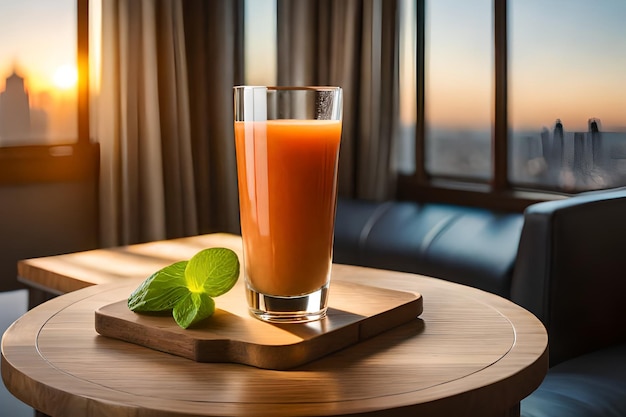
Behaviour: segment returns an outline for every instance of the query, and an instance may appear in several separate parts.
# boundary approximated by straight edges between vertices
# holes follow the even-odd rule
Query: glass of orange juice
[[[241,224],[244,253],[244,273],[248,304],[252,315],[263,320],[273,322],[306,322],[320,319],[326,316],[331,269],[337,187],[337,172],[342,123],[342,90],[338,87],[288,87],[238,86],[234,89],[235,117],[235,133]]]

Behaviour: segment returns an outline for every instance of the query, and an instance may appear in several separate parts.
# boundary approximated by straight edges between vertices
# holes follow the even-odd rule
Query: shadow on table
[[[425,330],[425,323],[420,317],[416,319],[388,330],[380,334],[364,340],[335,352],[331,355],[319,359],[294,369],[301,370],[313,370],[317,371],[334,370],[338,368],[349,367],[359,362],[366,360],[371,357],[393,348],[407,340],[420,335]]]

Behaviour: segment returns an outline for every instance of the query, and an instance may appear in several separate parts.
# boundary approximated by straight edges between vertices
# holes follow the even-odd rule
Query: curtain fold
[[[100,199],[101,245],[107,247],[218,231],[233,232],[239,231],[237,187],[233,132],[232,85],[241,82],[240,36],[242,20],[241,1],[109,0],[102,2],[102,60],[100,90],[96,104],[96,114],[93,133],[101,147]]]
[[[204,0],[184,0],[183,5],[185,20],[188,70],[190,79],[191,121],[195,163],[194,170],[198,200],[199,231],[205,233],[218,230],[239,233],[239,207],[233,121],[233,85],[243,84],[243,0],[216,0],[208,2]]]
[[[340,196],[379,200],[395,197],[396,177],[391,161],[399,117],[398,74],[399,51],[398,46],[399,17],[397,0],[302,0],[298,1],[278,0],[278,85],[324,84],[341,86],[344,91],[344,119],[339,168],[339,192]]]
[[[171,117],[163,117],[160,121],[163,151],[163,162],[167,235],[172,237],[189,235],[198,233],[197,204],[191,134],[188,80],[183,13],[180,3],[168,1],[159,3],[157,23],[157,44],[161,44],[157,68],[165,68],[165,71],[159,71],[159,106],[163,112]]]

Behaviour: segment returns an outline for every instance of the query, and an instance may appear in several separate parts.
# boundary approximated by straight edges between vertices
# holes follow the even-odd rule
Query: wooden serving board
[[[188,329],[181,329],[170,315],[152,315],[135,313],[129,310],[126,299],[98,308],[95,313],[95,328],[99,334],[179,356],[199,362],[228,362],[244,364],[266,369],[283,370],[293,368],[369,338],[397,326],[416,319],[423,311],[422,295],[418,293],[398,291],[334,280],[330,285],[328,314],[325,319],[308,323],[278,324],[264,322],[249,315],[242,284],[238,284],[228,293],[216,299],[216,312],[209,318]]]

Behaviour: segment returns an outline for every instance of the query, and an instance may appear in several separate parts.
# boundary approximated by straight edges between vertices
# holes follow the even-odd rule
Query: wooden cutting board
[[[95,328],[99,334],[179,356],[199,362],[229,362],[249,365],[265,369],[286,370],[311,361],[374,336],[392,328],[416,319],[423,312],[422,294],[380,288],[364,285],[335,281],[330,285],[328,314],[325,319],[308,323],[277,324],[264,322],[251,316],[248,312],[243,286],[240,282],[228,293],[215,299],[216,311],[211,317],[188,329],[181,329],[170,315],[154,315],[134,313],[128,309],[126,299],[98,308],[95,313]]]

